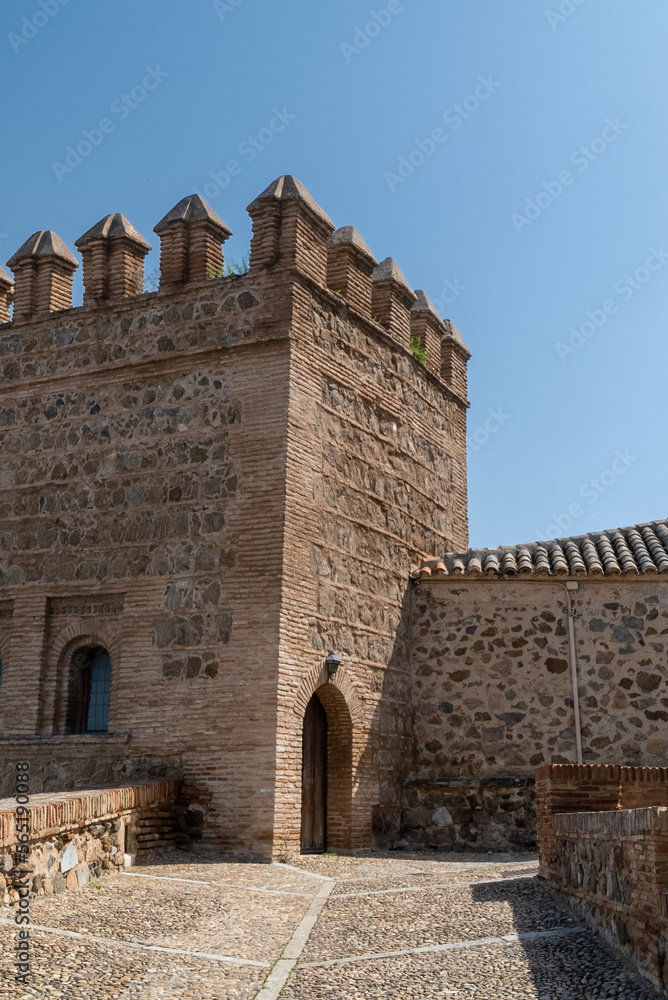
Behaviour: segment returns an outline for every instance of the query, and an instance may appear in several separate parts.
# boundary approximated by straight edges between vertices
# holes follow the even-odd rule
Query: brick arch
[[[62,735],[66,732],[68,711],[73,673],[79,666],[76,655],[78,651],[96,647],[103,647],[109,654],[112,666],[112,685],[115,666],[120,656],[120,637],[112,631],[111,626],[100,626],[97,622],[95,630],[88,633],[82,632],[80,624],[73,623],[61,631],[57,637],[51,650],[50,658],[56,665],[57,691],[57,699],[55,715],[55,732]]]
[[[352,824],[354,725],[347,701],[341,689],[331,682],[325,682],[314,691],[325,710],[327,717],[327,827],[326,839],[328,850],[350,850],[352,846]]]
[[[332,679],[328,680],[326,667],[323,665],[314,667],[303,680],[293,706],[295,714],[302,720],[308,704],[313,694],[325,687],[331,687],[337,690],[342,696],[347,706],[353,726],[362,726],[364,722],[364,709],[345,665],[340,667]]]

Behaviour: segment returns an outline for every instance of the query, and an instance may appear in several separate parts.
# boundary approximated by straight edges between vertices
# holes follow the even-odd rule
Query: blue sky
[[[469,474],[471,545],[488,546],[579,533],[665,517],[668,486],[664,425],[668,303],[668,6],[661,0],[469,0],[338,0],[334,5],[292,0],[97,0],[6,0],[0,11],[0,76],[5,96],[0,211],[0,259],[4,262],[34,230],[52,228],[70,245],[106,213],[121,211],[155,247],[154,225],[181,197],[199,189],[235,233],[226,250],[237,259],[247,252],[251,227],[244,207],[278,175],[295,173],[338,225],[356,225],[379,260],[393,255],[414,288],[423,287],[461,331],[470,346]],[[66,152],[86,138],[92,139],[90,154],[78,161]]]

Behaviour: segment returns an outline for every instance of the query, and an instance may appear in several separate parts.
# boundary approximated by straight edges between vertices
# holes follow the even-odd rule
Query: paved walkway
[[[577,926],[546,884],[535,878],[535,860],[447,855],[383,855],[361,858],[314,857],[297,859],[294,866],[232,864],[177,852],[153,864],[110,877],[79,892],[39,898],[32,903],[33,978],[28,988],[13,983],[14,928],[10,909],[0,909],[0,997],[21,998],[187,1000],[315,1000],[429,1000],[446,997],[482,1000],[574,1000],[615,997],[627,1000],[654,1000],[655,996],[589,932]]]

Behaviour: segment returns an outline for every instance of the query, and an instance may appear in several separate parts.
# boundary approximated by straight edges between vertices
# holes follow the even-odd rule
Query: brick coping
[[[575,836],[590,835],[606,836],[615,838],[630,837],[653,833],[668,833],[668,806],[651,806],[638,808],[554,814],[553,819],[553,829],[555,835]]]
[[[179,785],[177,781],[169,780],[144,783],[114,788],[95,789],[61,793],[43,793],[31,797],[27,807],[30,811],[31,839],[39,838],[59,829],[90,824],[136,808],[174,799],[178,795]],[[14,839],[16,800],[3,798],[0,802],[0,845],[12,843]]]

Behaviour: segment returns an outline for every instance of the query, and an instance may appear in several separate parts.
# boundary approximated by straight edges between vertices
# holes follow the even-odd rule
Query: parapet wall
[[[558,765],[537,768],[536,777],[541,875],[568,897],[578,916],[603,935],[605,939],[634,962],[643,976],[659,988],[668,989],[668,966],[665,961],[668,926],[668,768],[640,768],[616,766]],[[625,808],[625,803],[643,802],[646,806]]]
[[[466,399],[466,365],[471,354],[452,322],[442,320],[424,291],[414,292],[391,256],[379,264],[354,226],[337,229],[299,181],[289,175],[277,179],[247,208],[254,224],[249,267],[253,278],[279,265],[292,280],[291,268],[344,299],[355,316],[382,328],[400,346],[410,351],[459,398]],[[35,323],[71,309],[73,276],[80,263],[59,236],[51,231],[39,231],[31,235],[6,264],[14,272],[14,282],[0,267],[0,322],[16,327]],[[222,245],[233,233],[197,194],[184,198],[159,221],[154,230],[160,238],[160,293],[171,293],[227,276]],[[106,215],[75,242],[83,260],[84,308],[103,312],[105,306],[144,297],[144,258],[152,247],[121,213]]]
[[[642,807],[668,807],[668,767],[638,767],[618,765],[545,765],[535,770],[537,805],[537,826],[542,875],[551,878],[555,854],[555,821],[560,814],[615,812],[621,810],[632,810]]]
[[[91,880],[121,869],[150,854],[159,853],[175,846],[176,802],[179,789],[178,782],[164,781],[110,789],[91,790],[53,795],[41,794],[30,796],[28,805],[22,806],[11,799],[0,800],[0,866],[5,875],[4,903],[12,905],[20,901],[19,889],[27,885],[33,893],[43,895],[82,888]]]

